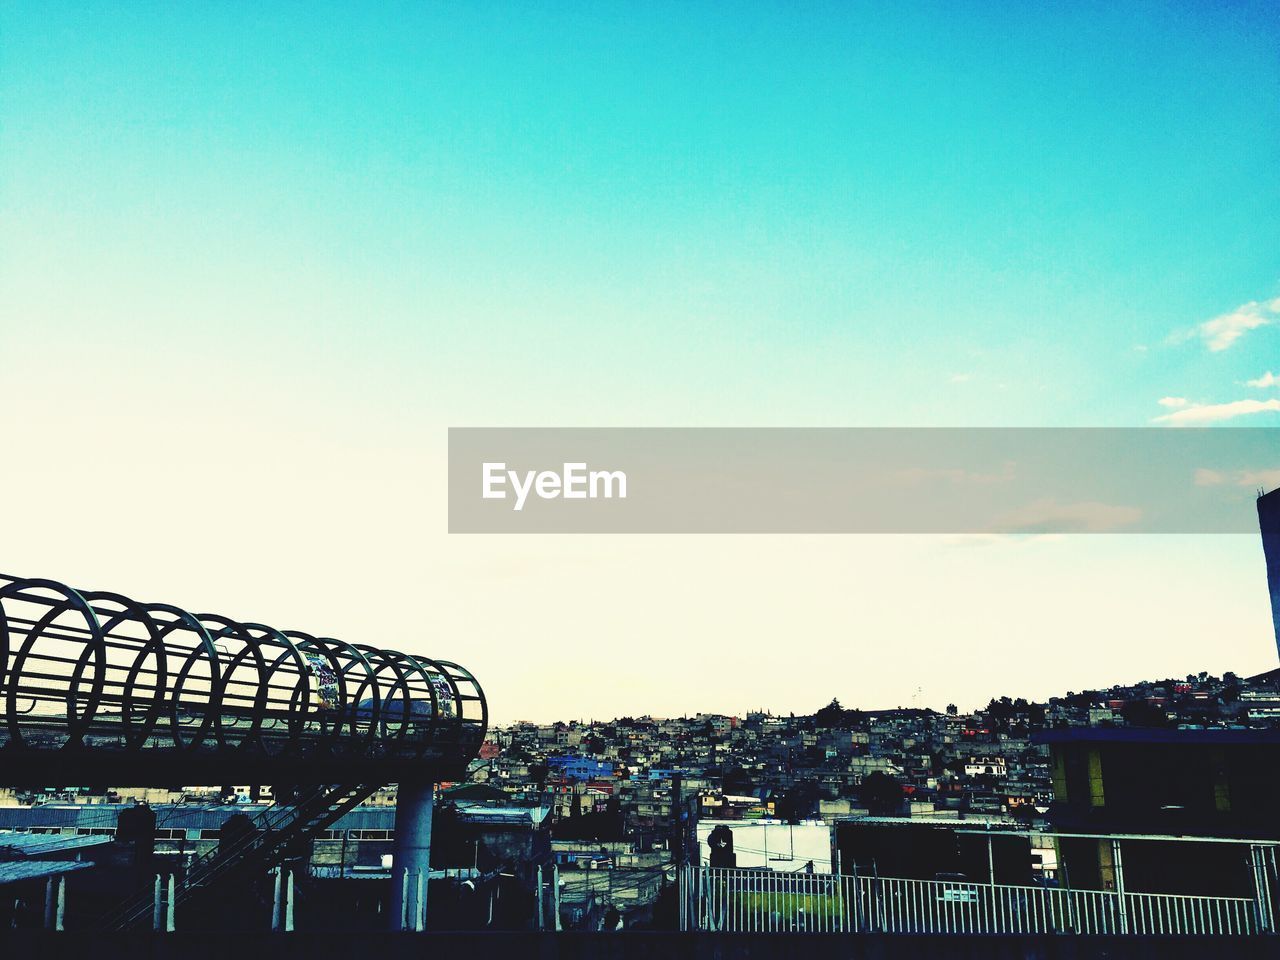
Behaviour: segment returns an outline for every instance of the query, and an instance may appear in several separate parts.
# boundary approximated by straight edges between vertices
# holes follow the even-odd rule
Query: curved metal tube
[[[472,675],[456,664],[211,614],[194,615],[171,604],[141,603],[115,593],[77,591],[57,581],[0,575],[0,747],[23,754],[53,750],[165,757],[194,754],[241,755],[269,758],[431,761],[456,768],[473,758],[486,734],[488,717],[484,694]]]

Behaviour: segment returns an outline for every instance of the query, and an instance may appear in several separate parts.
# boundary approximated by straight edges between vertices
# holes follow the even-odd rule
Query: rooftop
[[[93,863],[76,861],[25,861],[16,861],[0,862],[0,885],[28,880],[45,878],[91,867]]]

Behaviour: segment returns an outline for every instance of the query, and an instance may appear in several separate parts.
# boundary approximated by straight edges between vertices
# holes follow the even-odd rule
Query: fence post
[[[862,917],[861,891],[856,859],[852,865],[851,880],[853,909],[851,918],[853,931],[859,933],[863,932]]]
[[[1128,913],[1124,880],[1122,855],[1120,841],[1112,839],[1112,853],[1113,873],[1115,880],[1119,917],[1120,933],[1129,933]]]
[[[692,872],[690,868],[686,866],[680,868],[682,919],[682,930],[686,931],[691,928],[691,919],[694,909]]]
[[[425,930],[426,905],[425,900],[426,893],[423,869],[420,867],[415,870],[412,922],[412,929],[416,932],[421,932]]]
[[[1249,849],[1250,863],[1252,872],[1254,892],[1254,905],[1259,933],[1275,933],[1275,927],[1267,873],[1262,848],[1255,844],[1251,844]]]
[[[1275,846],[1269,846],[1260,851],[1262,862],[1261,867],[1266,878],[1269,895],[1268,901],[1271,913],[1271,932],[1276,934],[1277,928],[1275,911],[1276,907],[1276,886],[1280,881],[1277,871],[1276,850]]]
[[[1080,913],[1074,892],[1071,887],[1068,868],[1058,846],[1058,841],[1055,837],[1055,847],[1058,865],[1063,879],[1063,886],[1067,900],[1069,919],[1073,933],[1080,934],[1081,930]]]

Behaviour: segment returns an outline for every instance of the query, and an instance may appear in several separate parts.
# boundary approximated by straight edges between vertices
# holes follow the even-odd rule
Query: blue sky
[[[435,559],[474,549],[437,536],[444,510],[435,481],[447,425],[1144,425],[1158,418],[1280,427],[1280,319],[1280,16],[1273,4],[600,5],[102,4],[6,4],[0,14],[0,312],[8,359],[0,386],[12,438],[101,451],[96,462],[132,481],[91,504],[156,509],[158,483],[189,483],[213,449],[230,464],[266,463],[298,449],[326,464],[371,463],[325,494],[366,503],[384,496],[377,451],[421,452],[421,496],[405,486],[403,510],[424,510],[422,541]],[[228,521],[271,530],[282,508],[233,483],[202,488],[171,508],[177,519],[223,497]],[[1243,543],[1221,563],[1233,578],[1253,577],[1256,545]],[[111,587],[106,553],[84,571]],[[37,498],[49,479],[9,478]],[[140,557],[130,570],[144,585],[157,571]],[[626,575],[649,576],[638,558]]]
[[[124,317],[64,319],[67,325],[152,332],[181,295],[228,299],[215,339],[235,360],[248,326],[267,336],[262,350],[382,354],[390,347],[429,362],[445,344],[448,418],[514,419],[507,398],[477,396],[474,374],[544,398],[518,414],[560,423],[583,415],[528,364],[595,389],[622,384],[622,419],[871,423],[1146,423],[1169,394],[1208,404],[1254,396],[1240,384],[1280,364],[1280,328],[1260,331],[1217,357],[1167,338],[1246,303],[1280,297],[1280,139],[1280,26],[1270,5],[1073,5],[1069,11],[1006,6],[680,8],[390,7],[377,13],[340,5],[212,8],[15,5],[4,16],[3,249],[28,297],[60,261],[147,302]],[[289,301],[263,332],[261,293]],[[258,295],[254,310],[230,297],[228,285]],[[362,306],[370,315],[357,336],[348,320]],[[681,394],[668,405],[651,391]]]

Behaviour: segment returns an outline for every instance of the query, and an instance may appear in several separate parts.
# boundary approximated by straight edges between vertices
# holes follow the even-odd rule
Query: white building
[[[718,826],[723,825],[732,831],[737,868],[765,868],[778,871],[793,872],[805,870],[811,861],[814,873],[831,873],[832,839],[831,826],[820,821],[805,821],[799,824],[790,824],[777,820],[718,821],[714,820],[700,820],[697,825],[699,863],[704,866],[710,865],[709,834]]]

